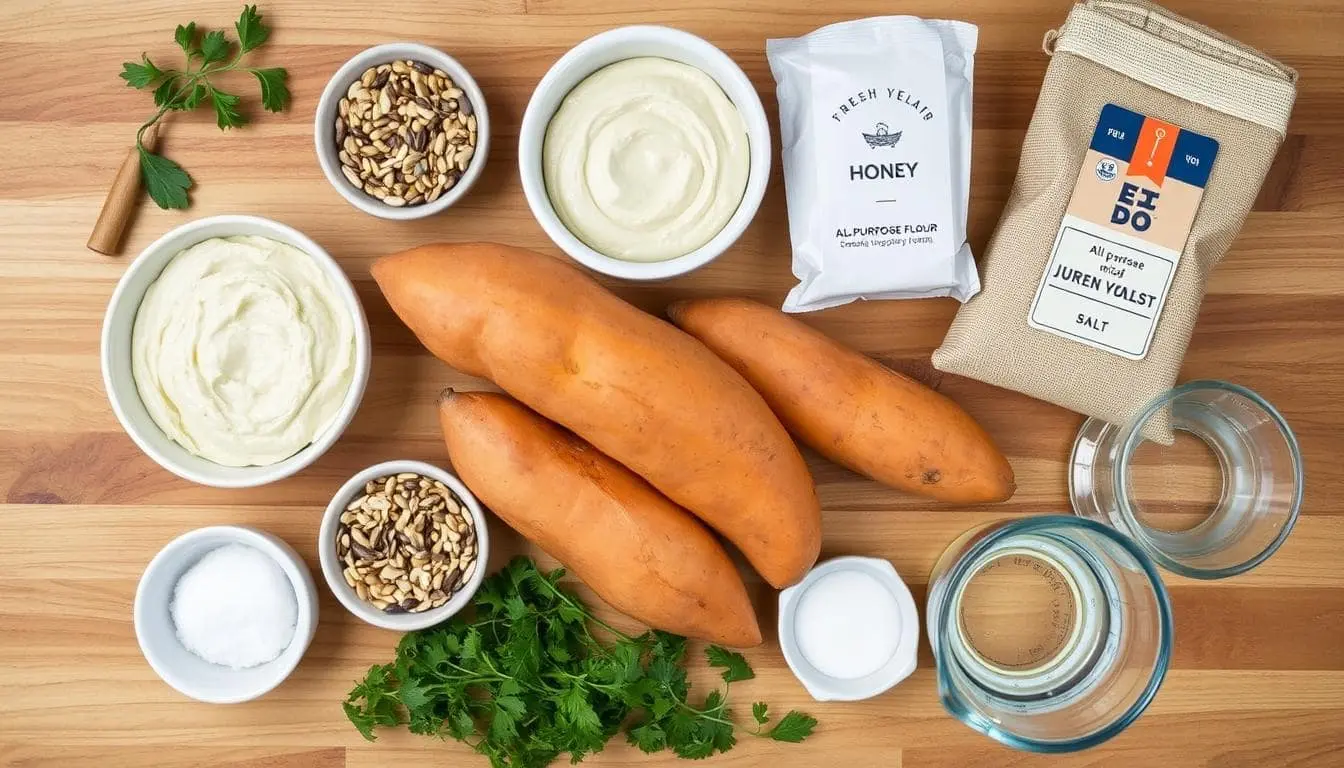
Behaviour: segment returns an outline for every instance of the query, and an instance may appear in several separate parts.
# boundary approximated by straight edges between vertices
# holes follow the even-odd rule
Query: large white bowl
[[[436,214],[453,205],[467,193],[481,175],[488,157],[490,130],[489,114],[483,92],[467,70],[456,59],[433,47],[411,42],[397,42],[374,46],[358,53],[339,68],[326,85],[315,112],[314,125],[315,151],[324,174],[335,190],[352,205],[366,213],[385,219],[408,220],[423,218]],[[396,60],[418,60],[448,74],[467,97],[477,121],[477,145],[470,162],[456,184],[433,202],[413,206],[395,207],[387,205],[352,186],[342,173],[338,148],[335,142],[335,124],[339,103],[349,87],[370,67]]]
[[[634,280],[660,280],[688,273],[714,260],[739,238],[756,214],[762,200],[770,173],[772,152],[769,126],[758,94],[746,75],[729,56],[703,39],[689,33],[668,27],[639,25],[617,28],[586,39],[562,56],[543,77],[532,94],[521,124],[519,143],[519,166],[525,196],[531,211],[549,237],[572,258],[591,269],[604,274]],[[554,211],[545,187],[543,171],[543,146],[547,126],[566,95],[583,80],[604,66],[635,57],[661,57],[694,66],[712,77],[736,106],[746,125],[749,143],[750,167],[745,193],[736,211],[721,231],[703,246],[683,256],[657,262],[634,262],[614,258],[594,250],[570,232]]]
[[[335,495],[324,513],[317,543],[322,572],[329,588],[344,607],[360,619],[377,627],[403,632],[425,629],[448,620],[470,603],[485,577],[490,552],[488,532],[484,513],[476,498],[461,480],[445,470],[424,462],[409,460],[392,460],[372,466],[353,476]],[[477,566],[470,579],[442,606],[417,613],[386,613],[360,598],[344,579],[342,561],[337,557],[336,546],[341,516],[350,501],[362,493],[366,484],[376,477],[411,472],[442,482],[453,492],[471,514],[476,536]]]
[[[362,400],[370,370],[371,346],[367,321],[356,293],[344,271],[319,245],[293,228],[265,218],[240,215],[220,215],[201,219],[179,226],[158,239],[139,254],[121,278],[109,302],[102,328],[101,362],[104,385],[112,407],[123,428],[140,449],[161,466],[180,477],[204,485],[225,488],[255,487],[293,475],[315,461],[333,445],[353,418]],[[355,367],[353,379],[334,422],[310,444],[281,462],[262,466],[227,467],[196,456],[169,438],[155,423],[140,398],[132,371],[131,344],[135,317],[146,292],[177,253],[208,238],[240,235],[262,236],[292,245],[312,257],[328,276],[352,318],[355,331]]]
[[[270,534],[250,528],[235,526],[215,526],[190,531],[173,540],[154,557],[143,572],[136,592],[133,611],[135,632],[142,652],[155,673],[174,689],[187,696],[207,703],[237,703],[257,698],[279,685],[297,666],[314,636],[318,613],[315,584],[302,559],[284,542]],[[222,546],[235,543],[250,546],[272,558],[287,575],[295,593],[297,608],[295,634],[289,646],[274,660],[251,668],[235,669],[207,662],[187,650],[179,640],[169,610],[176,583],[187,570],[209,552]]]

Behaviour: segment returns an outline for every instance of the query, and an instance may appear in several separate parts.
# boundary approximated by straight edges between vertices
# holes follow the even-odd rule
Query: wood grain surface
[[[0,524],[0,763],[18,766],[255,766],[305,768],[483,764],[464,747],[393,732],[368,745],[344,719],[338,704],[361,670],[389,659],[397,636],[358,623],[321,587],[321,621],[314,644],[292,678],[261,701],[216,707],[187,700],[159,681],[139,654],[130,608],[140,571],[162,545],[187,529],[223,522],[259,526],[288,540],[315,566],[319,513],[340,484],[361,467],[396,456],[446,462],[432,406],[441,387],[476,385],[428,356],[392,315],[366,272],[374,256],[432,240],[492,239],[560,255],[527,212],[516,170],[516,132],[531,89],[554,60],[577,41],[609,27],[644,22],[671,24],[705,36],[732,55],[755,82],[774,121],[775,94],[763,53],[765,37],[796,36],[831,22],[887,12],[960,18],[979,23],[970,240],[980,254],[1005,201],[1047,58],[1038,50],[1044,32],[1064,20],[1067,0],[912,0],[895,4],[873,0],[403,0],[395,3],[269,0],[261,8],[275,31],[261,59],[290,69],[292,109],[222,136],[206,112],[178,117],[165,129],[162,147],[198,180],[189,212],[165,212],[145,203],[127,235],[125,253],[134,254],[166,230],[193,218],[225,212],[268,215],[306,232],[339,259],[358,287],[373,326],[374,371],[361,412],[332,452],[299,476],[264,488],[230,491],[197,487],[168,474],[139,452],[118,426],[102,389],[97,355],[105,301],[131,258],[101,257],[83,248],[108,184],[152,104],[117,78],[121,62],[142,52],[176,61],[171,29],[189,20],[230,29],[241,5],[233,0],[5,0],[0,5]],[[1170,7],[1279,57],[1301,72],[1300,93],[1287,141],[1245,229],[1214,276],[1181,378],[1222,378],[1255,388],[1281,409],[1300,437],[1308,481],[1303,517],[1279,554],[1249,575],[1205,583],[1166,574],[1176,615],[1175,665],[1149,711],[1120,737],[1090,752],[1056,758],[1015,753],[964,727],[941,710],[927,646],[914,677],[878,699],[852,704],[812,703],[785,666],[773,638],[749,654],[759,678],[735,687],[735,696],[768,699],[777,710],[804,706],[822,721],[816,737],[801,746],[745,741],[713,765],[950,768],[965,766],[1344,766],[1344,374],[1344,4],[1336,0],[1171,0]],[[1006,505],[944,508],[879,486],[809,455],[826,513],[825,555],[862,554],[890,558],[921,600],[934,558],[961,531],[985,521],[1067,510],[1065,463],[1080,417],[1053,406],[933,370],[928,360],[957,308],[952,300],[862,303],[808,316],[807,321],[960,401],[996,437],[1018,472],[1019,492]],[[322,177],[313,154],[311,122],[317,98],[330,73],[362,47],[404,38],[448,50],[474,73],[487,94],[495,131],[488,166],[476,190],[447,214],[410,224],[374,220],[346,204]],[[779,162],[755,224],[726,256],[691,276],[654,286],[612,284],[619,293],[654,313],[678,297],[741,294],[778,304],[792,282]],[[1194,452],[1188,462],[1152,467],[1177,502],[1196,498],[1211,482]],[[592,765],[629,766],[671,763],[614,743]],[[753,576],[750,584],[766,627],[774,624],[773,593]],[[496,561],[525,548],[498,524]]]

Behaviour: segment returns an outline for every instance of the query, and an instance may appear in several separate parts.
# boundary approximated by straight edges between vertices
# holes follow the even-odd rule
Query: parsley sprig
[[[248,121],[239,109],[240,97],[219,88],[211,78],[230,71],[246,71],[259,81],[263,108],[272,112],[283,111],[291,99],[284,68],[257,68],[241,66],[244,55],[262,45],[271,32],[263,23],[255,5],[247,5],[235,25],[237,44],[230,40],[225,31],[215,30],[200,34],[195,22],[176,27],[175,40],[187,58],[183,69],[161,69],[143,53],[140,62],[125,62],[120,77],[131,87],[142,90],[152,89],[157,112],[137,129],[136,143],[144,183],[152,199],[162,208],[186,208],[189,203],[187,193],[193,183],[186,171],[174,161],[146,149],[143,143],[144,132],[170,111],[189,111],[207,103],[213,107],[220,130],[242,126]]]
[[[406,725],[413,733],[450,737],[466,742],[498,768],[540,768],[566,752],[575,763],[602,747],[624,727],[628,742],[649,753],[670,749],[681,758],[698,759],[733,748],[737,738],[726,684],[755,677],[743,655],[714,645],[706,648],[707,663],[721,670],[725,688],[713,690],[698,704],[692,702],[685,666],[686,639],[656,629],[632,638],[594,616],[581,601],[558,585],[564,571],[541,572],[529,558],[518,558],[483,584],[476,597],[474,618],[455,617],[450,623],[402,637],[393,663],[372,667],[343,704],[345,713],[366,739],[374,740],[376,728]],[[770,719],[766,703],[757,701],[751,709],[757,728],[748,733],[777,741],[800,742],[812,733],[817,720],[793,710],[767,729]],[[595,630],[612,638],[610,643],[597,640]]]

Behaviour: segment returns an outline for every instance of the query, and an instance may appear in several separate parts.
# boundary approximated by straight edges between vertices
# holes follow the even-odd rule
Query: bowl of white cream
[[[718,257],[739,238],[754,217],[765,192],[771,164],[770,130],[759,96],[748,78],[727,54],[695,35],[662,26],[629,26],[610,30],[585,40],[557,60],[533,91],[520,128],[519,163],[525,196],[533,214],[549,237],[572,258],[596,272],[633,280],[660,280],[691,272]]]
[[[113,293],[102,326],[101,360],[105,389],[118,420],[135,443],[162,467],[187,480],[216,487],[252,487],[290,476],[312,463],[334,443],[353,417],[361,401],[371,367],[368,325],[354,288],[338,264],[317,243],[290,227],[261,217],[227,215],[196,220],[172,230],[145,249],[128,268]]]

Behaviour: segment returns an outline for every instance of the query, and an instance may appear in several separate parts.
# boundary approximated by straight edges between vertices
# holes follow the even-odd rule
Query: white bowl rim
[[[450,54],[431,46],[411,41],[398,41],[380,44],[361,50],[342,64],[329,79],[320,96],[314,115],[314,148],[323,174],[334,189],[351,205],[368,214],[388,220],[415,220],[440,213],[464,197],[481,175],[487,162],[490,142],[490,121],[484,93],[466,67]],[[363,193],[353,190],[341,171],[337,160],[339,150],[323,141],[323,131],[334,119],[340,98],[344,91],[374,60],[385,59],[384,63],[398,58],[409,58],[431,62],[454,78],[454,82],[465,92],[477,118],[477,146],[470,163],[455,185],[438,199],[426,204],[397,208],[383,204]]]
[[[133,622],[138,644],[144,658],[159,678],[179,693],[202,702],[216,704],[235,704],[256,699],[275,689],[296,669],[315,635],[318,612],[315,583],[301,557],[285,542],[272,534],[249,526],[217,525],[194,529],[178,535],[159,550],[144,569],[138,582],[133,604]],[[297,609],[295,632],[290,644],[281,654],[266,664],[274,664],[277,674],[273,680],[260,687],[225,696],[212,696],[195,690],[187,677],[180,675],[147,647],[143,634],[148,618],[149,607],[144,604],[142,597],[149,581],[170,564],[178,553],[196,540],[215,536],[252,547],[264,553],[283,569],[295,591]]]
[[[773,153],[769,122],[754,85],[732,57],[703,38],[680,29],[660,25],[638,24],[614,28],[594,35],[580,42],[555,61],[533,90],[520,125],[518,163],[526,201],[534,217],[553,242],[575,261],[601,274],[636,281],[664,280],[691,272],[717,259],[742,235],[754,219],[768,187]],[[544,143],[545,129],[553,113],[542,116],[537,95],[556,88],[556,84],[572,62],[611,44],[643,40],[656,40],[689,49],[705,59],[718,61],[721,72],[704,71],[728,94],[724,79],[750,96],[745,104],[732,99],[747,126],[751,166],[743,197],[733,215],[720,231],[704,245],[685,255],[661,261],[647,262],[626,261],[602,254],[579,239],[561,222],[550,203],[541,174],[528,173],[529,157],[540,157]],[[752,125],[765,129],[753,133]]]
[[[456,475],[428,462],[406,459],[394,459],[375,464],[356,473],[336,492],[323,514],[317,545],[322,572],[329,589],[343,606],[354,616],[376,627],[404,632],[426,629],[447,621],[466,607],[471,602],[484,579],[490,554],[488,526],[483,510],[475,496]],[[420,613],[387,614],[364,602],[344,581],[340,564],[336,557],[335,540],[340,516],[349,502],[373,477],[410,471],[445,483],[457,496],[471,513],[476,530],[477,566],[470,579],[445,605]]]
[[[118,281],[105,311],[100,336],[100,363],[105,393],[122,428],[142,452],[163,468],[183,479],[205,486],[223,488],[245,488],[261,486],[289,477],[305,469],[328,451],[342,435],[356,414],[366,389],[371,367],[371,341],[367,318],[352,282],[332,256],[312,239],[290,226],[261,216],[238,214],[221,214],[193,220],[173,228],[144,248],[134,259]],[[168,243],[216,225],[246,225],[274,231],[299,244],[300,248],[323,267],[352,313],[355,336],[354,376],[337,416],[325,432],[293,456],[306,454],[305,459],[279,472],[274,468],[294,457],[289,457],[275,464],[227,468],[241,471],[238,479],[225,479],[203,474],[180,464],[160,452],[146,440],[123,406],[123,397],[139,397],[138,391],[123,394],[114,387],[110,370],[112,330],[110,321],[115,309],[123,301],[130,284],[140,272],[152,269],[146,256],[166,248]],[[146,428],[160,429],[151,419]],[[167,261],[157,269],[166,268]]]

